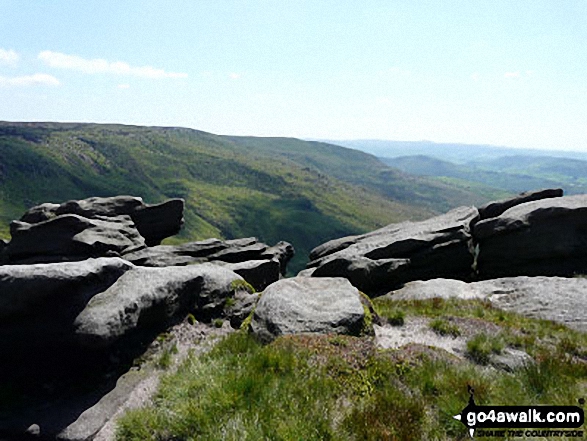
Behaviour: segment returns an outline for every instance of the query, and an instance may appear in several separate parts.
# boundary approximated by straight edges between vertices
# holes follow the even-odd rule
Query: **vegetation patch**
[[[558,345],[542,344],[533,364],[512,373],[487,368],[420,345],[409,345],[398,350],[376,350],[373,338],[335,335],[306,335],[281,337],[268,345],[262,345],[251,335],[242,331],[229,335],[205,355],[191,356],[173,373],[165,374],[152,405],[128,412],[118,423],[117,440],[254,440],[265,439],[288,440],[363,440],[466,439],[465,426],[452,418],[468,403],[467,386],[474,388],[476,402],[480,405],[576,404],[577,398],[586,394],[587,363],[575,355],[586,349],[582,337]]]
[[[399,308],[395,308],[391,310],[387,310],[386,313],[385,317],[386,317],[388,323],[392,326],[403,326],[405,322],[405,312]]]
[[[455,338],[461,335],[460,329],[457,324],[452,323],[448,320],[443,318],[436,318],[431,321],[429,325],[432,330],[439,335],[444,336],[451,336]]]
[[[235,292],[239,290],[243,290],[249,292],[247,293],[253,294],[256,292],[255,288],[250,284],[247,281],[243,280],[235,279],[237,280],[232,281],[230,285],[230,291]]]
[[[493,336],[483,333],[479,333],[467,341],[467,356],[477,363],[484,365],[488,364],[492,354],[500,354],[504,348],[503,340],[498,336]]]

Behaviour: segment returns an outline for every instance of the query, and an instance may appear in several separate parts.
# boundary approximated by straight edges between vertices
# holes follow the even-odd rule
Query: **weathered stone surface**
[[[347,280],[340,278],[291,278],[281,280],[271,285],[266,289],[258,303],[251,322],[250,330],[263,341],[270,341],[281,335],[304,333],[332,333],[358,335],[365,329],[365,313],[358,290],[351,285]]]
[[[113,197],[94,197],[82,200],[73,200],[67,201],[61,204],[46,203],[33,207],[23,214],[21,221],[29,223],[37,223],[45,221],[57,216],[67,214],[75,214],[87,218],[93,218],[97,216],[110,216],[129,215],[144,204],[141,198],[129,196],[117,196]]]
[[[110,346],[123,338],[127,338],[144,330],[151,332],[164,329],[173,319],[192,311],[196,311],[200,314],[209,315],[215,310],[221,309],[231,293],[231,283],[242,278],[230,270],[211,264],[204,264],[184,267],[142,268],[138,267],[119,278],[116,283],[105,291],[94,296],[74,321],[74,331],[78,342],[83,346],[100,348]]]
[[[217,239],[212,239],[173,246],[161,245],[144,249],[124,255],[124,258],[137,265],[155,267],[188,265],[207,262],[213,262],[231,269],[243,277],[256,289],[260,291],[270,284],[280,279],[280,275],[284,274],[288,263],[294,253],[293,247],[288,242],[281,242],[271,247],[259,242],[255,237],[242,239],[222,241]]]
[[[587,293],[587,279],[581,278],[546,277],[542,276],[536,277],[518,277],[502,278],[471,283],[465,283],[461,281],[440,279],[432,280],[411,282],[387,295],[393,300],[408,300],[429,299],[434,297],[468,299],[489,299],[496,307],[534,318],[540,318],[554,321],[587,333],[587,309],[585,305],[585,293]]]
[[[213,261],[214,264],[222,266],[238,274],[254,287],[256,291],[262,291],[271,284],[279,280],[281,275],[280,270],[280,262],[275,258],[270,260],[253,260],[237,263],[227,263],[219,261]]]
[[[520,204],[507,210],[497,217],[478,222],[474,228],[473,233],[479,247],[477,267],[481,278],[492,278],[523,275],[570,276],[574,274],[587,272],[587,195],[577,195],[564,197],[552,198]]]
[[[266,249],[261,255],[260,257],[264,259],[271,260],[275,259],[279,262],[281,275],[285,275],[286,273],[287,265],[295,253],[294,247],[289,243],[284,241],[280,241],[275,245]]]
[[[33,315],[37,312],[44,314],[48,312],[52,315],[66,308],[71,308],[75,305],[83,306],[94,295],[105,290],[110,286],[123,274],[135,266],[119,258],[99,258],[76,262],[70,262],[47,264],[17,265],[8,265],[0,266],[0,322]]]
[[[187,243],[178,245],[162,245],[151,247],[126,254],[123,258],[139,266],[158,267],[187,265],[197,263],[202,263],[208,261],[208,256],[228,247],[226,243],[217,239],[209,239],[204,241]]]
[[[481,291],[474,288],[474,284],[452,279],[444,279],[440,278],[426,281],[413,281],[406,284],[401,288],[387,295],[395,300],[426,300],[436,298],[448,299],[453,298],[464,300],[482,299],[486,297]]]
[[[34,224],[18,221],[11,222],[11,233],[12,239],[6,247],[6,253],[10,263],[34,263],[83,260],[88,258],[122,254],[145,247],[144,239],[137,231],[130,217],[126,216],[86,218],[75,214],[67,214],[58,216],[42,222]]]
[[[178,234],[184,222],[183,217],[184,203],[183,199],[171,199],[160,204],[148,205],[144,205],[138,208],[130,214],[139,232],[145,239],[147,246],[151,246],[158,245],[163,239]]]
[[[33,423],[38,425],[42,439],[90,440],[120,405],[129,389],[118,382],[113,392],[113,381],[129,369],[130,364],[158,334],[190,312],[202,320],[227,316],[236,323],[253,308],[258,296],[247,292],[246,285],[241,277],[228,269],[209,263],[184,267],[149,268],[137,267],[121,258],[100,258],[77,262],[0,266],[0,377],[28,397],[26,413],[17,407],[0,412],[0,439],[19,439]],[[233,296],[231,311],[226,315],[227,299]],[[52,403],[57,409],[47,410],[47,403]]]
[[[27,265],[8,265],[0,266],[0,351],[3,361],[0,365],[0,377],[18,382],[33,375],[35,381],[74,372],[83,372],[83,368],[77,368],[85,363],[84,357],[79,356],[72,325],[78,314],[82,311],[93,296],[108,289],[125,273],[133,270],[134,265],[119,258],[101,258],[75,262]]]
[[[357,287],[370,295],[375,295],[411,280],[447,277],[466,279],[471,276],[474,259],[472,248],[470,229],[472,223],[478,219],[478,211],[473,207],[460,207],[443,215],[419,222],[408,222],[393,224],[364,235],[334,240],[318,247],[310,254],[316,259],[308,264],[308,268],[315,268],[312,277],[346,277]]]
[[[144,238],[148,246],[158,245],[164,238],[177,234],[183,223],[184,200],[180,199],[171,199],[160,204],[145,204],[141,197],[125,196],[115,196],[113,197],[94,197],[82,200],[73,200],[58,204],[46,203],[31,208],[21,217],[21,221],[28,223],[36,223],[43,222],[58,216],[69,214],[73,214],[90,219],[105,217],[114,217],[124,215],[130,216],[139,232]]]
[[[528,202],[557,197],[563,197],[563,189],[545,189],[543,190],[531,191],[522,193],[515,197],[503,200],[490,202],[478,208],[481,220],[499,216],[507,210],[517,205]]]

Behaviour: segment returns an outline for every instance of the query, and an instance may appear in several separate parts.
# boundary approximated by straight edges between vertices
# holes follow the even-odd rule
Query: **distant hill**
[[[562,187],[566,194],[578,194],[587,193],[587,161],[566,158],[521,156],[507,156],[483,161],[479,160],[463,164],[458,164],[421,155],[392,158],[381,158],[382,162],[411,174],[441,178],[451,178],[474,182],[517,193],[533,189]]]
[[[21,215],[26,208],[44,202],[60,202],[71,199],[122,194],[142,196],[146,202],[155,203],[174,196],[186,199],[185,228],[173,241],[256,236],[268,244],[287,239],[296,247],[297,255],[291,266],[294,271],[302,267],[311,248],[332,238],[363,232],[394,222],[410,219],[420,219],[459,205],[478,204],[507,194],[502,191],[462,182],[438,182],[431,178],[416,177],[387,166],[369,154],[329,144],[284,138],[264,138],[219,136],[191,129],[67,123],[22,123],[0,122],[0,236],[8,237],[8,223]]]
[[[356,149],[372,154],[378,157],[394,158],[395,157],[423,155],[459,164],[474,161],[482,161],[495,159],[508,156],[554,157],[587,160],[587,153],[583,152],[552,150],[524,149],[484,145],[449,143],[436,143],[428,141],[398,141],[376,140],[330,140],[325,142]]]

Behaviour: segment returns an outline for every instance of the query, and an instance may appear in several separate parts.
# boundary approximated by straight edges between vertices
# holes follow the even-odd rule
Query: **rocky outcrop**
[[[124,258],[137,265],[155,267],[186,265],[198,263],[211,262],[228,268],[242,276],[259,291],[275,281],[279,280],[280,276],[285,274],[287,264],[294,254],[293,246],[286,242],[281,242],[271,247],[258,241],[255,237],[241,239],[222,241],[218,239],[210,239],[203,241],[187,243],[175,246],[163,245],[148,248],[124,255]]]
[[[72,214],[65,214],[38,223],[32,224],[20,221],[13,221],[11,225],[11,234],[12,238],[6,248],[5,253],[9,263],[14,264],[71,261],[77,261],[94,257],[109,256],[116,256],[145,247],[145,240],[138,232],[130,217],[126,216],[107,217],[101,216],[92,219]]]
[[[422,300],[434,298],[486,299],[499,308],[533,318],[539,318],[554,321],[583,332],[587,332],[587,311],[585,307],[585,294],[587,290],[587,278],[544,277],[521,277],[501,278],[470,283],[454,280],[439,279],[424,281],[413,281],[401,288],[386,295],[393,300]]]
[[[473,229],[474,238],[479,248],[477,266],[480,277],[484,279],[491,278],[523,275],[532,276],[539,275],[570,276],[576,273],[585,273],[587,269],[587,195],[572,196],[552,198],[520,204],[507,210],[497,217],[478,222]]]
[[[20,437],[33,432],[44,439],[90,439],[113,412],[120,398],[109,393],[119,376],[129,371],[134,359],[142,356],[146,349],[162,332],[185,319],[210,323],[215,320],[228,321],[236,329],[250,315],[260,297],[253,289],[262,290],[285,274],[287,264],[293,255],[293,246],[283,241],[271,247],[252,238],[222,241],[215,239],[173,246],[159,245],[160,240],[177,232],[182,224],[183,200],[172,200],[156,205],[147,205],[139,198],[120,196],[111,198],[94,198],[57,204],[42,204],[29,210],[21,219],[11,224],[12,241],[0,243],[0,294],[0,376],[24,398],[25,413],[15,404],[0,412],[0,438]],[[46,416],[47,403],[58,403],[50,416]]]
[[[118,256],[150,246],[159,244],[161,240],[179,232],[183,221],[183,199],[171,199],[161,204],[153,205],[145,204],[141,198],[126,196],[103,198],[98,197],[81,200],[72,200],[59,204],[47,203],[31,208],[19,220],[11,223],[11,241],[3,248],[1,262],[9,264],[35,263],[84,260],[88,258],[107,256]]]
[[[142,332],[154,332],[161,331],[175,319],[182,318],[191,312],[198,317],[208,319],[218,315],[229,297],[233,294],[232,283],[242,279],[230,270],[209,264],[184,267],[144,268],[137,267],[121,276],[116,282],[106,290],[95,295],[75,319],[73,327],[75,337],[81,346],[98,349],[111,346],[120,341]]]
[[[48,439],[55,439],[57,434],[74,423],[84,411],[112,389],[111,382],[128,370],[133,362],[155,338],[170,326],[181,321],[190,313],[198,320],[206,322],[218,317],[237,320],[252,309],[256,296],[250,293],[243,279],[229,269],[208,263],[188,266],[152,268],[138,267],[120,258],[99,258],[76,262],[0,266],[0,372],[3,381],[22,396],[27,408],[25,415],[16,403],[13,410],[0,410],[0,439],[22,436],[30,425],[43,420],[42,435]],[[91,420],[76,425],[83,434],[93,434],[106,420]],[[46,402],[54,402],[59,407],[58,420],[46,422]],[[57,439],[87,439],[92,437],[59,437]]]
[[[80,353],[85,353],[88,361],[114,351],[131,352],[139,346],[141,341],[147,341],[173,322],[191,313],[204,321],[220,316],[227,299],[244,287],[234,281],[244,281],[241,277],[228,269],[209,264],[184,267],[146,268],[137,267],[119,258],[100,258],[77,262],[27,265],[0,265],[0,351],[7,357],[0,369],[17,374],[22,366],[29,364],[37,369],[39,365],[47,364],[47,371],[63,369],[63,365],[78,364]],[[31,358],[37,361],[31,364]]]
[[[124,273],[134,268],[132,264],[119,258],[90,259],[80,262],[71,262],[48,264],[20,265],[8,265],[0,266],[0,322],[2,326],[11,321],[19,321],[35,316],[35,320],[42,322],[48,327],[52,324],[48,321],[54,322],[69,310],[71,315],[75,315],[96,293],[104,291],[117,281]],[[6,341],[0,338],[0,344]]]
[[[368,323],[360,294],[347,280],[340,278],[292,278],[282,280],[271,285],[266,289],[258,303],[252,318],[250,326],[250,331],[263,341],[270,341],[281,335],[305,333],[332,333],[354,335],[359,335],[372,325]]]
[[[46,203],[29,209],[21,218],[21,222],[32,223],[40,223],[58,216],[73,214],[90,219],[105,217],[114,217],[128,214],[134,223],[140,235],[144,237],[147,246],[158,245],[162,239],[178,234],[183,223],[184,200],[180,199],[171,199],[160,204],[149,205],[144,203],[141,197],[123,196],[114,197],[94,197],[82,200],[73,200],[58,204]]]
[[[0,264],[27,264],[85,260],[91,258],[119,256],[136,265],[153,267],[181,266],[211,262],[228,268],[241,275],[259,291],[286,274],[286,266],[295,253],[292,245],[284,241],[270,247],[254,238],[227,240],[211,239],[177,245],[158,245],[162,239],[178,232],[183,222],[183,200],[172,199],[157,205],[146,205],[140,197],[118,196],[108,198],[91,198],[78,201],[74,200],[59,204],[45,203],[32,208],[23,215],[20,221],[13,221],[11,225],[12,240],[8,243],[0,242]]]
[[[341,238],[320,245],[311,252],[309,267],[298,275],[301,277],[345,277],[355,286],[371,296],[379,295],[410,281],[447,278],[469,281],[511,276],[568,276],[587,272],[587,227],[587,195],[563,197],[561,189],[548,189],[523,194],[507,200],[490,203],[480,208],[462,207],[440,216],[420,222],[407,222],[391,225],[364,235]]]
[[[353,285],[370,295],[375,295],[412,280],[440,277],[454,277],[467,278],[471,276],[474,261],[471,238],[471,226],[478,218],[478,211],[472,207],[461,207],[445,214],[420,222],[407,222],[391,225],[367,234],[339,239],[323,244],[312,251],[308,268],[313,268],[312,277],[344,277],[349,279]]]
[[[563,196],[563,189],[545,189],[543,190],[531,191],[522,193],[515,197],[503,200],[490,202],[478,208],[480,216],[480,220],[482,220],[499,216],[507,210],[513,207],[525,203],[550,198],[559,197]]]

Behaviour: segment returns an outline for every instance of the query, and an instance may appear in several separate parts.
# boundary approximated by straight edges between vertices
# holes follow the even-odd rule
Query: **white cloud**
[[[477,72],[476,72],[471,75],[471,80],[472,78],[475,82],[479,81],[480,77],[480,74]]]
[[[130,85],[128,84],[120,84],[116,87],[118,87],[118,89],[129,89],[130,87]]]
[[[49,51],[42,51],[37,57],[51,67],[75,70],[90,74],[101,73],[107,73],[119,75],[128,75],[153,79],[170,78],[175,79],[188,77],[188,73],[181,73],[169,72],[149,66],[137,67],[131,66],[127,63],[119,61],[110,62],[104,59],[85,59],[78,56]]]
[[[37,73],[32,75],[16,77],[6,77],[0,76],[0,86],[30,86],[39,85],[58,86],[60,83],[58,79],[50,75],[46,74]]]
[[[11,66],[15,66],[17,63],[20,57],[19,56],[15,51],[11,50],[7,50],[0,48],[0,64],[10,65]]]
[[[241,76],[240,74],[236,73],[231,73],[230,76],[231,79],[236,80],[240,78]]]
[[[504,74],[504,78],[519,78],[520,76],[520,72],[507,72]]]

